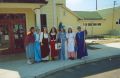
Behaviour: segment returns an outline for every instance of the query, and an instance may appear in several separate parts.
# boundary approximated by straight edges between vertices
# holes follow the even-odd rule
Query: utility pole
[[[113,15],[112,20],[112,31],[114,28],[114,21],[115,13],[115,9],[116,1],[114,1],[113,4],[113,13],[112,17]]]
[[[98,1],[96,0],[96,12],[98,9]]]

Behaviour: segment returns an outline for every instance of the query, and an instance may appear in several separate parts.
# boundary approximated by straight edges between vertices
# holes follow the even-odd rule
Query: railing
[[[48,2],[45,0],[0,0],[0,3],[41,3],[46,4]]]

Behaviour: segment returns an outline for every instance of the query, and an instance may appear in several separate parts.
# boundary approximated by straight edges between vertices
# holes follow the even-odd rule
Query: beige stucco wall
[[[66,26],[66,30],[68,27],[72,27],[75,32],[78,25],[81,25],[83,30],[84,30],[85,26],[84,28],[83,23],[100,23],[103,25],[99,26],[87,26],[86,29],[88,30],[88,34],[91,35],[95,35],[108,34],[111,29],[112,31],[112,20],[114,24],[113,29],[114,29],[120,32],[120,25],[117,25],[116,22],[120,17],[120,6],[119,8],[115,8],[115,17],[113,21],[113,9],[109,9],[99,10],[98,13],[102,16],[104,20],[82,20],[78,21],[78,17],[77,17],[72,13],[68,10],[60,6],[56,5],[56,26],[57,28],[60,22],[61,22]],[[0,13],[25,13],[26,15],[26,21],[27,31],[31,26],[35,26],[35,14],[34,9],[39,8],[40,8],[41,15],[42,14],[46,14],[47,16],[47,24],[49,31],[50,29],[53,25],[53,4],[52,0],[48,0],[48,4],[43,6],[42,4],[31,4],[21,3],[23,4],[19,3],[0,3]],[[56,3],[59,3],[65,5],[66,1],[67,0],[56,0]]]
[[[77,27],[79,24],[79,22],[78,17],[77,17],[72,13],[68,10],[62,7],[59,6],[57,7],[59,12],[57,15],[57,18],[58,26],[60,22],[62,22],[66,29],[66,30],[70,27],[74,30],[72,31],[77,31]]]
[[[103,18],[103,20],[81,20],[80,22],[80,26],[81,24],[83,31],[85,28],[85,26],[83,26],[83,23],[101,23],[101,26],[86,26],[87,32],[88,30],[88,35],[99,35],[106,34],[110,34],[110,32],[111,30],[113,34],[115,31],[116,34],[120,34],[120,24],[116,24],[116,23],[120,18],[120,9],[119,11],[120,7],[116,7],[118,8],[115,8],[114,13],[114,20],[113,17],[113,8],[106,9],[100,10],[98,10],[98,12]],[[113,32],[112,30],[113,28]]]
[[[41,13],[42,14],[46,14],[47,16],[47,22],[48,30],[52,29],[50,28],[53,27],[53,0],[48,0],[48,4],[40,9]],[[57,7],[57,5],[56,5],[56,20],[55,19],[56,23],[56,28],[57,28],[59,23],[58,20],[60,16],[58,16],[60,12],[59,7]],[[56,3],[57,4],[59,3],[65,5],[66,0],[56,0]]]
[[[27,31],[31,26],[35,26],[35,20],[34,11],[33,13],[32,9],[28,9],[20,8],[22,9],[14,8],[10,9],[6,8],[0,8],[0,13],[10,13],[14,14],[19,13],[24,13],[26,16],[26,23]]]
[[[82,26],[82,30],[85,30],[86,29],[88,33],[88,35],[101,35],[105,33],[104,27],[103,24],[105,20],[81,20],[80,23],[81,28]],[[98,23],[96,24],[101,23],[101,26],[95,25],[97,26],[87,26],[83,25],[86,23],[88,24],[89,23]]]
[[[19,13],[24,13],[26,16],[26,23],[27,31],[28,31],[30,27],[35,26],[35,14],[34,9],[38,8],[42,8],[40,7],[44,5],[42,4],[38,4],[24,3],[0,3],[0,13],[10,13],[14,14]]]
[[[113,17],[113,8],[107,9],[102,10],[98,11],[101,16],[106,19],[103,25],[104,27],[104,31],[106,31],[106,33],[109,33],[112,29],[118,32],[119,34],[120,32],[120,24],[116,24],[116,20],[117,22],[120,18],[120,9],[119,11],[120,7],[116,7],[118,8],[115,8],[114,13],[114,20]],[[112,25],[112,23],[113,23],[113,24]]]

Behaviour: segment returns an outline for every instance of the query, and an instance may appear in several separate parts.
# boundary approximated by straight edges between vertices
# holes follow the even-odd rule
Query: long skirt
[[[48,39],[44,39],[42,40],[43,44],[42,46],[41,44],[41,52],[42,58],[44,58],[48,57],[47,61],[49,58],[49,53],[50,51],[49,46]]]
[[[76,57],[75,50],[75,45],[74,40],[70,40],[72,41],[69,41],[67,45],[68,46],[67,50],[68,48],[67,52],[68,50],[68,57],[71,58],[75,58]]]
[[[78,43],[77,48],[77,58],[80,59],[85,56],[88,56],[87,49],[86,45],[84,41],[80,40]]]
[[[36,41],[35,44],[35,62],[40,62],[41,60],[41,50],[40,43]]]
[[[68,57],[68,50],[67,41],[65,41],[65,58],[67,61]]]
[[[26,56],[28,60],[34,61],[34,43],[29,43],[26,47]]]
[[[65,60],[66,58],[66,57],[65,53],[66,55],[65,50],[66,52],[65,47],[65,42],[64,40],[61,44],[61,49],[59,51],[59,59],[61,60]]]
[[[55,42],[56,41],[52,40],[50,42],[50,50],[51,54],[50,52],[51,58],[54,58],[58,56],[58,53],[56,49],[55,48]]]

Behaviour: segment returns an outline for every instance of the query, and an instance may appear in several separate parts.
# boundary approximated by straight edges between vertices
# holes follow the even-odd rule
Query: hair
[[[46,28],[46,33],[48,33],[48,31],[47,27],[45,27],[43,27],[43,32],[44,34],[44,29]]]
[[[79,27],[78,25],[77,29],[81,29],[80,25]]]
[[[78,25],[77,29],[81,29],[80,25],[79,27]]]
[[[72,33],[72,29],[73,28],[68,28],[68,32],[68,33]],[[71,31],[69,32],[70,29]]]
[[[54,27],[52,27],[49,34],[52,33],[52,29],[54,29],[54,31],[57,35],[57,29]]]
[[[33,29],[34,29],[36,28],[32,27],[31,26],[30,31],[31,33]]]

